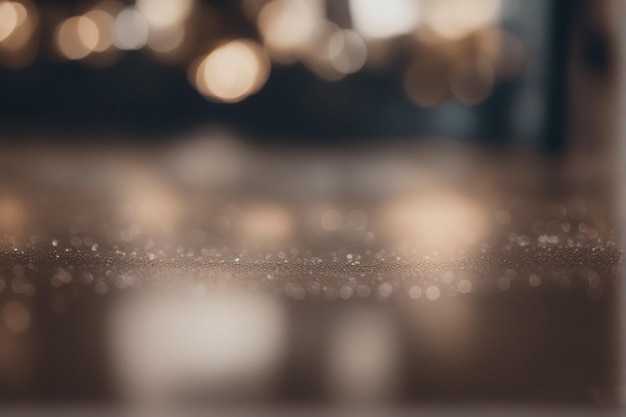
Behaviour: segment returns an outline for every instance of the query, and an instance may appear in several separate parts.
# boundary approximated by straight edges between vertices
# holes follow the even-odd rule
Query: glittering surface
[[[286,385],[276,388],[280,400],[321,401],[320,385],[343,397],[422,399],[508,399],[610,404],[614,399],[616,351],[615,323],[621,260],[614,195],[603,174],[581,176],[566,167],[555,171],[553,161],[509,154],[491,155],[470,153],[465,149],[408,147],[400,152],[382,152],[378,149],[275,153],[248,148],[228,136],[208,139],[200,135],[171,148],[139,153],[120,149],[50,151],[8,150],[0,156],[0,317],[10,348],[0,352],[0,368],[7,375],[0,382],[6,393],[0,397],[85,401],[111,399],[110,369],[105,366],[109,345],[102,319],[117,301],[142,294],[185,294],[193,299],[218,296],[226,291],[270,295],[286,306],[295,327],[303,327],[309,310],[318,318],[305,327],[322,341],[327,339],[334,383],[326,383],[310,368],[318,359],[288,359]],[[137,389],[147,363],[116,376]],[[346,356],[355,342],[379,347],[367,356]],[[395,365],[368,369],[369,364],[402,357],[407,371],[393,371]],[[383,380],[381,372],[394,383],[354,385],[354,381]],[[67,374],[69,357],[84,368]],[[388,353],[402,346],[413,353],[406,357]],[[371,343],[379,338],[405,340],[379,346]],[[374,310],[351,317],[352,305]],[[292,342],[309,337],[294,330],[290,335]],[[113,347],[127,355],[132,344]],[[278,322],[254,324],[277,330]],[[32,336],[47,341],[36,345]],[[506,374],[517,376],[503,383]]]

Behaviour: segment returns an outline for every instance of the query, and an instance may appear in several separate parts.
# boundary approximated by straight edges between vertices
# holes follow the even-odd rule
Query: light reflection
[[[395,393],[399,384],[399,372],[401,366],[399,356],[399,337],[391,315],[385,310],[373,307],[356,307],[347,311],[336,318],[331,329],[328,371],[330,379],[329,384],[332,394],[337,400],[349,402],[378,402],[390,399]]]
[[[259,90],[265,83],[269,75],[269,63],[262,48],[255,41],[241,39],[232,41],[218,47],[200,61],[195,67],[194,83],[197,89],[206,96],[220,101],[233,103],[240,101]]]
[[[414,30],[419,23],[420,15],[419,2],[415,0],[350,0],[350,11],[354,26],[357,32],[368,38],[388,38],[405,34]]]
[[[473,200],[456,194],[440,191],[420,195],[410,199],[401,200],[391,204],[384,211],[382,217],[384,229],[391,239],[399,243],[404,242],[428,248],[435,248],[442,252],[449,251],[452,256],[456,248],[465,247],[474,243],[485,237],[488,231],[488,217],[483,207]]]

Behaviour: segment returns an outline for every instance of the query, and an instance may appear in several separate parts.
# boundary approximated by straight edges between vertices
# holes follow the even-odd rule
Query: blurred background
[[[396,413],[508,415],[620,415],[626,397],[621,235],[623,222],[623,72],[626,2],[619,0],[0,0],[0,415],[81,415],[92,412],[145,414],[226,413]]]

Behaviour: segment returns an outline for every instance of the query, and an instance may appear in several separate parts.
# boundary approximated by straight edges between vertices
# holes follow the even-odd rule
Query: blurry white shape
[[[289,63],[294,61],[307,47],[316,27],[323,17],[324,11],[324,4],[318,0],[273,0],[262,9],[258,17],[258,27],[265,46],[272,57],[280,62]]]
[[[19,16],[15,6],[13,2],[4,1],[0,3],[0,42],[10,36],[18,26],[19,22]]]
[[[102,10],[92,10],[84,14],[84,16],[92,21],[97,27],[98,33],[98,37],[97,41],[93,47],[93,51],[98,52],[103,52],[109,49],[113,44],[115,37],[115,29],[114,31],[115,20],[113,16],[107,12]]]
[[[468,244],[475,244],[489,232],[487,209],[476,201],[458,194],[441,190],[434,190],[429,193],[424,193],[411,198],[402,199],[390,205],[383,214],[384,229],[394,241],[416,243],[424,247],[436,248],[440,251],[453,253],[458,249],[465,249]]]
[[[123,299],[116,305],[111,318],[111,345],[116,374],[120,387],[128,395],[136,400],[151,400],[166,401],[179,396],[205,394],[208,399],[225,395],[238,398],[263,394],[272,388],[272,380],[285,353],[287,320],[283,307],[276,298],[267,295],[232,292],[213,292],[205,295],[195,294],[170,288],[165,292],[139,295]]]
[[[344,74],[348,74],[356,72],[364,66],[367,58],[367,51],[365,43],[361,37],[355,32],[347,29],[336,32],[330,40],[329,49],[331,64],[336,70]]]
[[[487,25],[495,22],[500,16],[501,4],[501,0],[429,0],[427,4],[427,11],[425,15],[426,22],[432,31],[444,38],[452,40],[463,38],[475,30]]]
[[[120,49],[127,50],[136,50],[141,48],[146,45],[149,35],[149,26],[148,22],[144,16],[134,8],[129,7],[120,12],[115,19],[115,38],[114,45]]]
[[[241,39],[232,41],[220,46],[214,50],[201,61],[196,70],[195,77],[196,88],[204,95],[225,102],[237,102],[258,91],[265,83],[269,75],[269,63],[261,46],[250,40]]]
[[[350,12],[355,30],[365,37],[370,38],[389,38],[405,34],[414,30],[419,23],[421,15],[418,0],[350,0]]]
[[[137,0],[136,5],[137,10],[143,15],[151,27],[159,29],[170,27],[174,25],[180,24],[188,17],[191,12],[195,2],[194,0]]]
[[[148,45],[151,49],[157,52],[166,53],[174,51],[181,46],[185,38],[185,25],[177,25],[156,31],[152,31],[149,36]]]
[[[394,394],[399,382],[399,336],[393,320],[387,311],[374,307],[356,307],[338,315],[334,321],[330,336],[330,348],[327,368],[329,377],[329,384],[333,396],[342,401],[353,402],[378,402],[390,399]]]
[[[98,27],[94,21],[85,16],[76,16],[67,19],[60,24],[56,31],[56,40],[58,49],[66,59],[75,60],[81,59],[93,52],[98,44],[99,38],[99,32]]]

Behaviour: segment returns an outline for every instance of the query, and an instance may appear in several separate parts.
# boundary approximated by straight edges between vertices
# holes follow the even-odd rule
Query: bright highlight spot
[[[419,3],[415,0],[350,0],[350,10],[354,26],[357,32],[368,38],[389,38],[405,34],[410,32],[416,28],[420,19]]]
[[[215,49],[200,62],[195,71],[195,84],[197,89],[206,96],[220,101],[232,103],[240,101],[259,90],[265,83],[269,75],[269,62],[260,45],[250,40],[236,40],[227,43]]]
[[[148,22],[144,16],[134,8],[126,8],[119,13],[115,20],[115,39],[114,43],[116,47],[125,50],[136,50],[145,46],[148,40],[149,32],[149,26]]]
[[[14,3],[5,1],[0,4],[0,41],[4,40],[12,34],[19,24],[19,17],[18,12]]]
[[[70,60],[76,60],[84,58],[94,51],[98,45],[99,39],[99,32],[98,27],[93,20],[85,16],[76,16],[65,20],[58,27],[56,33],[56,41],[58,49],[64,57]]]
[[[188,17],[192,10],[194,4],[194,0],[137,0],[136,5],[137,9],[145,18],[151,27],[161,29],[169,27],[183,22]]]
[[[103,52],[109,49],[113,44],[115,38],[115,34],[114,30],[115,20],[113,16],[105,11],[101,10],[92,10],[84,14],[84,17],[88,18],[96,25],[98,33],[98,37],[93,48],[93,52]]]
[[[473,31],[494,22],[500,16],[501,0],[430,0],[428,4],[428,11],[426,14],[426,22],[432,31],[444,38],[452,40],[460,39],[466,36]]]
[[[279,62],[288,63],[292,62],[307,48],[316,27],[323,17],[323,4],[316,0],[274,0],[267,4],[261,11],[258,17],[258,27],[265,45],[271,56]]]

